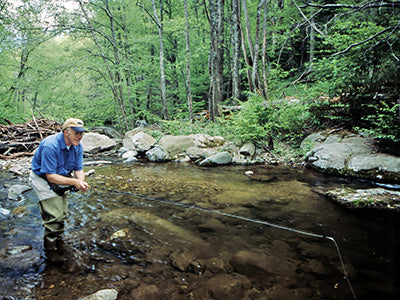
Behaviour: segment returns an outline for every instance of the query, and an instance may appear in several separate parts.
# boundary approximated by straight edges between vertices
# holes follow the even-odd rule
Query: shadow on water
[[[400,295],[399,262],[397,255],[399,248],[398,215],[373,211],[349,211],[325,199],[323,194],[326,190],[342,186],[367,188],[369,184],[325,176],[311,171],[279,168],[232,166],[205,169],[189,165],[167,163],[161,164],[112,165],[95,167],[95,175],[87,179],[93,188],[86,194],[76,193],[69,195],[69,215],[65,239],[86,259],[88,268],[67,274],[61,267],[46,265],[41,241],[43,234],[35,196],[30,190],[19,203],[12,203],[1,193],[0,206],[11,210],[21,205],[27,213],[18,217],[4,216],[0,221],[0,248],[5,259],[0,264],[0,295],[5,299],[76,299],[102,289],[114,288],[131,300],[135,295],[152,295],[156,299],[354,299],[344,274],[334,245],[330,240],[308,236],[250,221],[258,220],[334,238],[338,243],[353,288],[357,298],[397,299]],[[269,174],[273,180],[265,182],[250,179],[243,174],[248,170]],[[25,252],[18,263],[8,260],[4,249]],[[218,214],[218,212],[244,217],[246,220]],[[211,211],[198,210],[186,207],[192,205]]]

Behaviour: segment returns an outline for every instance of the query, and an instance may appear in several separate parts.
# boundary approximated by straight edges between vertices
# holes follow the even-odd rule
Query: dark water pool
[[[0,298],[5,299],[77,299],[102,289],[113,288],[126,294],[145,286],[155,286],[157,290],[153,299],[354,299],[351,288],[359,299],[396,299],[400,296],[398,215],[374,211],[349,211],[327,200],[323,195],[326,190],[342,186],[367,188],[369,184],[325,176],[308,170],[280,168],[268,168],[264,166],[232,166],[213,168],[201,168],[189,165],[167,163],[163,164],[109,165],[93,167],[95,174],[87,179],[93,188],[87,194],[77,193],[69,195],[69,214],[65,239],[85,260],[85,270],[68,273],[61,267],[47,265],[42,246],[42,230],[35,195],[31,191],[24,194],[23,199],[11,202],[1,193],[0,206],[10,210],[22,206],[22,216],[3,216],[0,220],[0,250],[20,246],[30,246],[29,251],[38,257],[30,257],[29,264],[17,264],[4,260],[0,265]],[[271,175],[272,180],[268,182],[252,180],[243,174],[248,170]],[[331,236],[338,243],[351,286],[346,279],[333,241],[318,236]],[[262,221],[318,235],[315,237],[270,226],[266,223],[253,221]],[[15,179],[3,179],[0,187],[4,192],[6,185],[15,183]],[[208,211],[189,208],[193,205]]]

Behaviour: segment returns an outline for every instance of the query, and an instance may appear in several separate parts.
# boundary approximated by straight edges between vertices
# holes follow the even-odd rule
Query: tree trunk
[[[240,50],[241,46],[240,17],[240,9],[239,0],[232,0],[232,46],[233,50],[232,77],[232,96],[235,105],[237,103],[237,99],[240,99],[241,94],[241,90],[240,86],[241,80],[239,72],[241,67],[240,64]]]
[[[267,47],[266,35],[268,12],[268,4],[265,0],[264,7],[263,27],[263,31],[262,52],[262,73],[263,79],[264,93],[266,98],[269,98],[268,88],[267,71],[267,64],[268,66],[266,54],[267,55],[266,51]]]
[[[158,28],[159,37],[160,53],[160,61],[161,91],[162,105],[163,111],[163,116],[164,120],[168,120],[168,113],[167,104],[165,76],[164,63],[164,53],[163,32],[163,27],[158,17],[156,4],[154,0],[152,0],[152,3],[155,21],[157,22]],[[162,0],[160,0],[160,6],[162,7]],[[161,7],[160,11],[162,11]]]
[[[315,21],[314,17],[310,19],[311,24],[310,28],[309,37],[309,63],[308,72],[312,72],[313,66],[314,57],[315,49]]]
[[[187,71],[186,76],[187,94],[188,104],[189,119],[192,124],[194,120],[193,113],[193,107],[191,91],[190,68],[190,50],[189,29],[189,24],[188,9],[188,5],[187,0],[184,0],[185,18],[185,29],[186,50],[186,67]]]
[[[252,80],[253,85],[255,88],[255,92],[262,95],[264,94],[263,91],[262,85],[259,79],[258,58],[259,60],[259,46],[260,26],[260,22],[261,8],[263,7],[265,0],[261,0],[260,3],[257,8],[256,26],[255,41],[253,57],[253,61]]]
[[[210,0],[209,10],[210,12],[210,59],[209,63],[210,73],[210,95],[209,106],[210,120],[214,122],[218,114],[218,106],[222,99],[223,66],[223,56],[224,52],[223,48],[224,40],[223,21],[224,9],[224,0]]]
[[[251,57],[252,61],[254,61],[254,56],[253,58],[254,52],[254,47],[252,38],[251,33],[250,22],[247,7],[247,0],[242,0],[242,8],[245,19],[245,23],[246,33],[249,50]]]

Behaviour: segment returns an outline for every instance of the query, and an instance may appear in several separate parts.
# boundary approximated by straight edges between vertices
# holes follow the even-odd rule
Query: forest
[[[35,118],[45,118],[61,122],[70,117],[79,117],[89,126],[112,126],[123,132],[133,128],[137,121],[156,124],[171,134],[185,134],[201,132],[222,135],[234,141],[266,141],[270,136],[295,145],[311,132],[328,128],[341,128],[369,135],[385,143],[398,143],[400,139],[400,1],[307,0],[42,0],[0,0],[0,124],[23,123]]]

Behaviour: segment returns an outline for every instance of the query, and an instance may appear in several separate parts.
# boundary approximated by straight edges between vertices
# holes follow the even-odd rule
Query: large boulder
[[[126,133],[124,138],[123,141],[123,147],[128,149],[132,149],[137,151],[140,152],[145,152],[149,150],[154,144],[155,146],[156,141],[152,136],[142,131],[136,129]]]
[[[83,145],[84,152],[89,153],[95,153],[112,149],[118,144],[115,141],[108,137],[108,136],[96,133],[89,132],[84,135],[81,141],[82,147]]]
[[[187,149],[191,147],[195,146],[193,138],[189,136],[181,136],[183,135],[178,136],[166,135],[161,138],[158,144],[167,152],[170,157],[173,157],[183,152]]]
[[[335,175],[349,176],[358,178],[374,180],[374,181],[395,182],[400,179],[400,157],[398,157],[382,153],[376,153],[373,140],[369,138],[365,138],[354,134],[347,133],[328,135],[319,133],[308,136],[302,143],[301,148],[309,150],[305,158],[307,165],[319,171]]]

